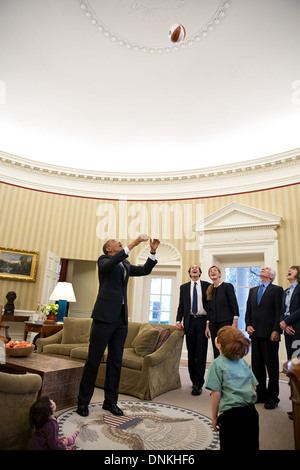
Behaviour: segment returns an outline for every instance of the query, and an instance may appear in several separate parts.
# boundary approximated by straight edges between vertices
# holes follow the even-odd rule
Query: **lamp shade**
[[[70,302],[76,302],[76,300],[73,288],[71,283],[65,282],[58,282],[51,295],[48,300],[64,300]]]

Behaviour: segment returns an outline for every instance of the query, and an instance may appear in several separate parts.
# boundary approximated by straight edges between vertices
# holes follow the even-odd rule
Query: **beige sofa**
[[[179,372],[179,366],[183,342],[184,333],[171,325],[152,324],[133,322],[129,322],[127,339],[125,343],[120,381],[119,392],[123,394],[128,394],[144,400],[150,400],[159,395],[173,389],[180,388],[181,384]],[[64,321],[64,328],[54,335],[46,338],[37,339],[37,353],[85,362],[88,354],[89,337],[92,320],[67,317]],[[96,382],[96,386],[103,388],[105,380],[107,353],[106,349],[100,365]]]
[[[1,417],[0,436],[0,450],[22,450],[26,449],[27,444],[33,433],[29,420],[29,416],[30,408],[36,400],[43,381],[39,375],[30,373],[22,374],[13,374],[0,372],[0,413]]]

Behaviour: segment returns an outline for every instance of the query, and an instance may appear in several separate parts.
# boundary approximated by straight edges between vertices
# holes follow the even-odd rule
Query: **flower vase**
[[[57,317],[57,315],[52,314],[48,314],[50,315],[47,315],[45,322],[48,323],[56,323]]]

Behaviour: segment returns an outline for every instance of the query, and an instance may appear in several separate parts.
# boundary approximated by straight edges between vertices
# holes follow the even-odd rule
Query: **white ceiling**
[[[84,2],[92,9],[93,15],[85,16],[89,8],[81,9],[79,0],[0,0],[0,150],[28,159],[69,167],[114,172],[171,171],[206,167],[264,157],[300,147],[300,64],[299,55],[300,33],[300,0],[230,0],[231,5],[221,22],[203,38],[201,33],[224,2],[217,0],[92,0]],[[178,21],[185,25],[187,40],[175,50],[168,37],[168,26]],[[93,19],[107,26],[106,33],[98,30]]]

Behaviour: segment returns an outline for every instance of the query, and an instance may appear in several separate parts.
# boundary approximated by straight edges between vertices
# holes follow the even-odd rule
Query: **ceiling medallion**
[[[107,2],[100,3],[95,0],[79,0],[79,7],[92,25],[108,39],[119,45],[137,52],[159,53],[175,51],[194,45],[204,39],[215,30],[227,13],[231,5],[229,1],[222,1],[216,0],[216,5],[210,0],[202,1],[198,0],[195,4],[190,0],[157,0],[153,1],[145,0],[116,0],[108,2],[111,7],[107,7]],[[187,30],[186,38],[182,42],[173,44],[168,39],[168,29],[171,24],[177,21],[182,23]],[[202,9],[198,16],[204,24],[199,26],[197,16],[193,14],[193,8]],[[184,22],[185,16],[189,22],[192,16],[193,23],[189,29]],[[140,36],[129,39],[130,33],[134,30]],[[159,44],[146,44],[145,39],[155,42],[154,35]],[[166,36],[159,37],[160,30],[166,32]],[[101,10],[101,19],[96,11]],[[129,26],[131,21],[134,27]],[[116,23],[110,26],[106,24]]]

